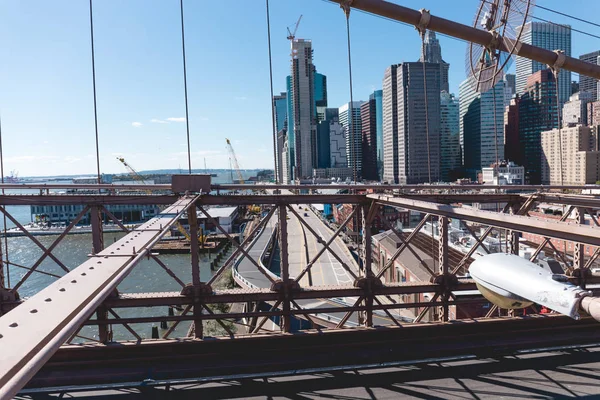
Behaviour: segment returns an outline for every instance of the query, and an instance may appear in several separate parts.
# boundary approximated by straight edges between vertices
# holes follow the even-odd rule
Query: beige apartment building
[[[571,127],[541,132],[542,161],[542,183],[553,185],[574,185],[593,184],[600,179],[600,152],[598,146],[598,126],[591,127],[580,125]],[[561,146],[562,148],[562,167],[561,164]],[[562,137],[562,146],[558,145]]]

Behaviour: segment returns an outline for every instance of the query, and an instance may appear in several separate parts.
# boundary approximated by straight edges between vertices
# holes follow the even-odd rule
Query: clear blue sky
[[[18,170],[21,176],[96,173],[88,8],[88,0],[1,0],[0,5],[0,104],[4,144],[5,171]],[[94,16],[101,170],[108,173],[125,172],[114,156],[122,155],[138,170],[187,167],[183,90],[179,10],[179,0],[94,0]],[[184,0],[191,138],[193,168],[203,168],[203,157],[210,168],[228,168],[225,138],[231,138],[243,168],[273,168],[272,133],[264,0]],[[296,37],[313,40],[315,66],[328,77],[329,106],[336,107],[349,100],[348,77],[344,15],[337,5],[320,0],[270,0],[275,93],[285,90],[285,78],[289,70],[289,46],[286,29],[304,14]],[[367,99],[372,90],[380,88],[384,70],[390,64],[418,59],[421,42],[414,28],[353,11],[351,21],[355,100]],[[429,8],[433,14],[471,24],[478,0],[395,0],[400,4],[413,8]],[[450,89],[455,93],[464,77],[465,42],[440,36],[444,59],[450,63]],[[587,0],[537,0],[544,6],[598,21],[600,2]],[[600,49],[600,40],[573,32],[573,55]],[[537,9],[534,15],[600,35],[600,29]]]

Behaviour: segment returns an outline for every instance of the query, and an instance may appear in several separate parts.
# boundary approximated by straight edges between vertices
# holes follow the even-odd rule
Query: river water
[[[181,291],[181,286],[176,282],[153,260],[143,259],[118,286],[119,292],[128,293],[175,291]],[[65,237],[51,253],[71,271],[86,260],[92,248],[91,234],[76,234]],[[44,252],[27,237],[11,237],[6,239],[8,244],[8,262],[15,264],[31,267]],[[159,257],[184,283],[192,282],[190,255],[165,254]],[[18,290],[21,297],[30,297],[57,279],[55,277],[33,272]],[[122,317],[149,316],[167,315],[167,307],[159,308],[147,308],[119,309],[115,311]],[[28,271],[11,264],[5,269],[5,279],[9,287],[14,287]],[[30,206],[8,206],[7,211],[22,224],[31,222]],[[55,261],[48,257],[37,267],[41,271],[61,276],[66,272]],[[206,282],[211,276],[210,261],[207,255],[200,255],[201,279]],[[122,340],[133,339],[131,334],[121,326],[113,325],[114,339]],[[141,337],[150,337],[152,324],[135,324],[131,326]],[[105,233],[104,238],[105,247],[122,237],[125,233]],[[37,236],[36,239],[48,249],[58,236]],[[185,335],[190,322],[182,322],[172,335],[174,337]],[[84,327],[81,332],[83,336],[97,338],[97,327]],[[213,182],[228,182],[229,173],[224,173],[222,177],[213,178]],[[39,191],[7,191],[7,193],[39,193]],[[15,225],[7,220],[7,229]],[[3,229],[3,218],[0,218],[0,229]],[[2,238],[2,248],[6,255],[6,249]]]

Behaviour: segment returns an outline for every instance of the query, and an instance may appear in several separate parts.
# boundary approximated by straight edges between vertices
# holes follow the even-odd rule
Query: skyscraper
[[[378,180],[377,167],[377,149],[376,104],[374,96],[370,95],[369,101],[364,102],[361,106],[362,141],[362,178],[366,180]]]
[[[287,92],[281,92],[280,94],[273,97],[273,105],[275,113],[276,132],[278,132],[285,128],[287,124]]]
[[[442,181],[447,182],[454,180],[461,165],[460,138],[459,111],[459,102],[454,95],[442,90],[440,98],[440,173]]]
[[[417,62],[408,62],[389,67],[385,72],[383,86],[384,179],[390,183],[413,184],[438,181],[440,169],[440,75],[439,64],[425,63],[425,77],[427,84],[427,94],[424,89],[423,63]]]
[[[362,136],[361,109],[362,101],[355,101],[352,103],[347,103],[339,107],[339,122],[344,128],[346,135],[346,144],[347,164],[348,168],[351,168],[356,175],[357,180],[361,175],[362,165]]]
[[[324,111],[324,120],[319,121],[317,129],[317,168],[328,168],[332,167],[330,162],[331,156],[331,137],[330,139],[331,130],[334,124],[339,125],[339,114],[337,108],[326,108]]]
[[[521,41],[528,44],[552,51],[557,50],[562,50],[566,56],[571,56],[571,27],[568,25],[560,25],[552,23],[536,22],[529,22],[523,27],[523,31],[521,37]],[[516,85],[517,93],[521,94],[526,90],[528,76],[536,72],[548,68],[548,66],[533,60],[516,56]],[[559,85],[559,96],[561,105],[566,102],[571,94],[571,72],[565,69],[561,69],[558,77]]]
[[[369,96],[369,101],[362,104],[361,109],[362,135],[362,178],[370,180],[381,180],[383,176],[382,172],[383,164],[383,121],[382,100],[383,94],[382,90],[376,90]]]
[[[320,73],[316,72],[315,68],[314,75],[314,88],[315,108],[317,119],[317,123],[325,119],[325,110],[327,107],[327,81],[326,76]]]
[[[383,128],[383,180],[389,183],[396,183],[399,181],[398,172],[398,113],[397,100],[398,96],[397,91],[397,71],[398,65],[392,65],[385,70],[382,89],[382,106]]]
[[[505,160],[514,162],[519,165],[523,165],[523,157],[519,141],[519,103],[520,99],[517,95],[515,98],[511,99],[508,105],[506,105],[504,115],[504,156]]]
[[[523,165],[525,169],[526,184],[541,184],[541,132],[553,129],[558,127],[556,96],[556,86],[553,74],[550,69],[545,69],[535,73],[528,78],[526,88],[519,101],[519,146],[523,154]]]
[[[482,94],[476,91],[476,85],[471,81],[475,78],[471,77],[461,83],[459,87],[459,108],[460,142],[463,158],[463,166],[468,177],[475,180],[478,172],[484,167],[488,167],[503,158],[504,152],[504,89],[505,85],[504,81],[497,82],[495,86]]]
[[[290,157],[290,170],[293,179],[312,176],[312,172],[316,158],[316,106],[314,88],[314,72],[312,44],[310,40],[294,39],[291,43],[291,73],[288,83],[288,96],[290,100],[288,104],[288,149]]]
[[[598,141],[597,130],[586,126],[579,125],[572,127],[541,132],[541,140],[542,156],[541,160],[542,184],[558,185],[562,184],[569,185],[577,185],[592,184],[600,179],[600,153],[597,146]]]
[[[579,80],[579,91],[584,91],[589,92],[592,96],[592,101],[598,100],[598,92],[597,88],[598,80],[584,75],[580,75]],[[600,55],[600,51],[596,51],[588,53],[579,56],[580,60],[593,64],[598,64],[598,58]]]
[[[511,99],[513,98],[516,93],[516,76],[513,74],[506,74],[504,77],[504,104],[505,106],[509,104]]]
[[[276,136],[276,160],[275,171],[277,182],[283,182],[282,152],[284,148],[284,144],[286,136],[287,126],[287,92],[283,92],[273,97],[273,105],[274,109],[276,130],[275,134]]]
[[[564,127],[573,126],[578,124],[587,125],[587,104],[593,101],[593,94],[587,91],[580,91],[570,96],[569,101],[565,103],[562,109],[562,126]]]
[[[425,58],[423,61],[423,54],[418,61],[423,62],[432,63],[440,65],[440,87],[442,91],[449,92],[449,82],[448,73],[450,64],[446,62],[442,59],[441,47],[438,39],[437,39],[434,31],[427,30],[424,39],[424,54]]]

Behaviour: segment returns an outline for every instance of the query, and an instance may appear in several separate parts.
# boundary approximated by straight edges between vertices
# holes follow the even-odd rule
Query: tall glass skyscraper
[[[424,54],[425,58],[423,60],[423,54],[418,61],[436,64],[440,64],[440,87],[442,91],[449,92],[449,64],[442,59],[441,47],[434,31],[427,30],[424,39]]]
[[[592,97],[592,101],[598,100],[598,92],[597,88],[598,80],[584,75],[580,75],[579,80],[579,91],[585,91],[591,93]],[[598,58],[600,55],[600,51],[596,51],[588,53],[579,56],[579,59],[592,64],[598,64]]]
[[[442,90],[440,97],[440,173],[442,181],[447,182],[458,178],[458,171],[461,165],[460,136],[459,111],[459,102],[454,95]]]
[[[317,122],[325,120],[325,110],[327,107],[327,81],[326,76],[320,73],[316,72],[315,68],[314,77],[314,89],[315,107],[317,118]]]
[[[370,95],[369,100],[361,105],[362,141],[362,178],[369,180],[380,180],[382,176],[380,173],[383,163],[383,130],[382,107],[382,90],[376,90]]]
[[[275,134],[276,152],[276,161],[275,170],[277,181],[283,184],[283,164],[282,153],[285,145],[287,125],[287,92],[283,92],[273,97],[273,105],[275,117],[275,125],[276,130]]]
[[[571,56],[571,27],[568,25],[560,25],[552,23],[536,22],[530,22],[523,26],[523,31],[521,37],[521,41],[528,44],[552,51],[557,50],[562,50],[566,56]],[[516,89],[518,94],[524,93],[527,83],[527,78],[535,72],[546,69],[548,66],[536,61],[521,57],[516,57]],[[568,100],[571,94],[571,72],[565,69],[561,69],[558,77],[559,85],[559,95],[561,107]]]
[[[468,177],[474,180],[483,167],[489,167],[498,160],[502,160],[504,156],[504,98],[505,85],[504,81],[500,81],[492,88],[486,92],[480,93],[476,91],[476,85],[471,77],[461,83],[459,87],[459,113],[460,141],[465,171]]]
[[[542,180],[541,172],[542,162],[541,132],[550,130],[558,127],[555,80],[551,70],[547,69],[536,72],[528,78],[525,90],[519,101],[519,144],[523,154],[523,165],[525,169],[525,178],[527,184],[540,184]]]
[[[390,183],[415,184],[440,181],[440,81],[439,64],[425,63],[425,77],[423,73],[423,63],[417,62],[409,62],[391,66],[386,69],[383,82],[383,95],[384,179]],[[425,93],[424,77],[427,83],[427,92]],[[427,113],[424,105],[427,100]]]
[[[364,101],[355,101],[352,103],[347,103],[339,107],[339,122],[345,130],[346,134],[346,144],[347,164],[348,168],[356,169],[357,180],[361,176],[362,164],[362,128],[360,107]]]
[[[292,57],[291,62],[291,75],[286,77],[286,88],[287,92],[285,109],[286,113],[286,148],[288,164],[286,182],[298,178],[312,176],[312,170],[318,165],[318,149],[317,128],[318,122],[325,119],[325,110],[327,106],[327,83],[326,76],[317,72],[312,60],[313,53],[311,40],[296,39],[291,42]],[[279,130],[279,113],[276,119]]]

